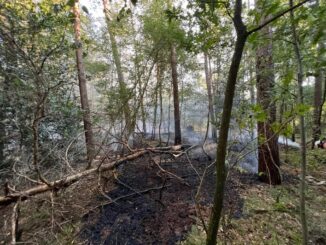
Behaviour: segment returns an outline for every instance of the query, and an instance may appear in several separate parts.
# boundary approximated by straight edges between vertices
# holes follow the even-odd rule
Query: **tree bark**
[[[318,67],[316,73],[315,79],[314,94],[314,105],[313,126],[313,132],[312,149],[313,149],[315,145],[315,141],[320,140],[321,136],[321,124],[322,108],[324,103],[323,99],[323,95],[322,91],[324,75],[321,67]],[[321,41],[319,44],[318,50],[321,51],[324,45]]]
[[[306,216],[305,201],[305,189],[306,167],[306,147],[305,124],[305,120],[304,115],[300,115],[300,127],[301,145],[300,149],[301,153],[301,170],[300,193],[300,213],[303,239],[302,244],[308,244],[308,233]],[[303,70],[302,59],[300,50],[298,37],[297,35],[293,10],[290,13],[292,33],[294,44],[294,49],[297,61],[297,68],[298,90],[298,104],[304,104],[303,87]],[[293,0],[289,0],[290,6],[291,8],[293,5]]]
[[[94,157],[95,152],[94,145],[93,133],[91,119],[90,110],[87,91],[86,81],[85,70],[83,62],[83,53],[81,39],[81,26],[80,15],[79,2],[80,1],[76,0],[73,7],[74,21],[75,44],[76,46],[76,60],[78,73],[79,87],[80,93],[81,107],[83,111],[83,119],[85,134],[86,146],[87,152],[88,168],[91,168],[91,163]]]
[[[175,133],[175,145],[177,145],[181,144],[181,132],[180,119],[179,100],[178,80],[177,68],[177,64],[176,49],[174,44],[172,44],[171,47],[171,60],[172,80],[173,93],[174,109],[174,113]]]
[[[273,91],[275,82],[274,73],[274,67],[272,55],[271,28],[269,27],[265,27],[259,31],[264,36],[268,36],[269,40],[258,48],[256,52],[257,99],[257,103],[261,106],[267,117],[264,122],[258,122],[258,145],[258,169],[260,180],[273,185],[281,184],[280,166],[280,162],[278,144],[278,135],[275,134],[272,129],[272,124],[276,122],[276,109],[275,102],[273,102]],[[256,7],[261,11],[261,5]]]
[[[214,199],[207,235],[206,245],[216,245],[218,227],[220,221],[223,204],[224,194],[224,190],[226,175],[226,169],[225,164],[227,144],[228,134],[230,121],[236,82],[240,64],[247,36],[246,26],[243,24],[241,15],[242,11],[242,0],[237,0],[235,4],[234,18],[233,20],[237,32],[237,36],[234,53],[232,59],[231,65],[229,69],[228,77],[226,86],[224,103],[223,106],[223,110],[219,132],[216,162],[216,183]]]
[[[8,76],[5,75],[4,77],[4,81],[2,83],[3,85],[2,89],[3,95],[1,96],[0,107],[0,168],[4,167],[5,159],[4,151],[5,149],[5,145],[6,139],[5,141],[6,136],[6,132],[5,119],[7,119],[6,112],[7,103],[6,102],[5,94],[7,91],[7,85]]]
[[[215,124],[215,116],[213,104],[212,84],[211,76],[211,72],[209,68],[209,62],[207,53],[204,53],[204,60],[205,72],[206,82],[208,97],[208,105],[209,115],[211,127],[211,132],[212,138],[215,142],[217,139],[217,134]]]

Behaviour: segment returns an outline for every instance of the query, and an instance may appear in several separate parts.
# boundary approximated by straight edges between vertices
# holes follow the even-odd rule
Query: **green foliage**
[[[154,1],[150,6],[146,14],[142,17],[144,25],[144,35],[153,40],[154,45],[160,44],[161,47],[169,47],[173,43],[180,44],[182,45],[186,43],[185,32],[181,29],[180,25],[180,21],[178,18],[177,10],[172,8],[161,0],[159,1]]]
[[[295,111],[297,115],[302,116],[303,116],[309,111],[310,107],[309,105],[303,104],[298,104],[294,107],[294,111]]]
[[[263,110],[262,106],[258,104],[254,105],[252,105],[252,109],[254,118],[259,122],[263,122],[267,119],[267,115],[265,111],[266,110]]]

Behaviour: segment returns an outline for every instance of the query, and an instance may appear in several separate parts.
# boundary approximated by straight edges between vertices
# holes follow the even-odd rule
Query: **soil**
[[[87,240],[88,244],[128,244],[132,245],[145,244],[175,244],[179,241],[183,240],[193,224],[198,222],[195,205],[195,198],[200,179],[196,173],[196,170],[201,177],[205,169],[212,162],[206,161],[192,161],[191,165],[184,156],[176,161],[167,156],[162,156],[160,160],[160,166],[169,173],[162,172],[156,164],[147,156],[132,162],[125,164],[118,170],[118,176],[114,179],[115,189],[106,194],[112,199],[128,196],[110,204],[99,207],[100,211],[93,210],[83,217],[84,225],[80,234],[83,241]],[[233,171],[226,186],[225,211],[235,217],[241,217],[243,202],[238,194],[239,174]],[[206,173],[201,189],[201,197],[200,202],[201,212],[204,217],[208,217],[215,186],[214,166],[211,166]],[[157,188],[146,193],[137,193],[154,187]],[[182,180],[176,178],[170,174],[171,173],[182,178]]]

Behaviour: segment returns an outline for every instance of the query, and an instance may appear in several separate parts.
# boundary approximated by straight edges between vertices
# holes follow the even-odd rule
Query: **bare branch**
[[[295,5],[294,6],[282,11],[274,16],[268,19],[264,22],[258,26],[248,31],[247,34],[249,35],[253,33],[258,31],[274,21],[281,17],[287,13],[297,8],[310,1],[312,0],[305,0]]]

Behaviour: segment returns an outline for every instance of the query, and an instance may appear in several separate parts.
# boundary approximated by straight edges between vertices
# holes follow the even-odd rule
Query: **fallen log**
[[[56,190],[62,188],[67,187],[81,179],[81,178],[96,172],[101,171],[106,171],[112,169],[116,167],[120,164],[124,162],[129,160],[133,160],[147,153],[147,150],[141,150],[127,156],[123,157],[116,161],[101,165],[100,167],[95,167],[73,175],[65,177],[65,178],[51,182],[49,182],[49,185],[45,184],[40,184],[27,190],[11,193],[6,196],[0,196],[0,205],[8,205],[19,200],[23,201],[27,199],[32,196],[46,192],[52,190]]]
[[[171,153],[168,151],[172,151],[174,153],[181,153],[182,145],[176,145],[178,146],[158,147],[143,148],[141,149],[135,150],[129,155],[121,158],[113,162],[107,163],[78,173],[55,181],[50,182],[47,184],[39,184],[36,186],[26,190],[13,192],[5,196],[0,196],[0,206],[8,205],[15,202],[19,200],[23,201],[28,199],[29,197],[46,192],[52,190],[58,190],[69,186],[81,179],[81,178],[97,172],[105,171],[110,170],[116,167],[123,162],[133,160],[149,152],[166,153]]]

